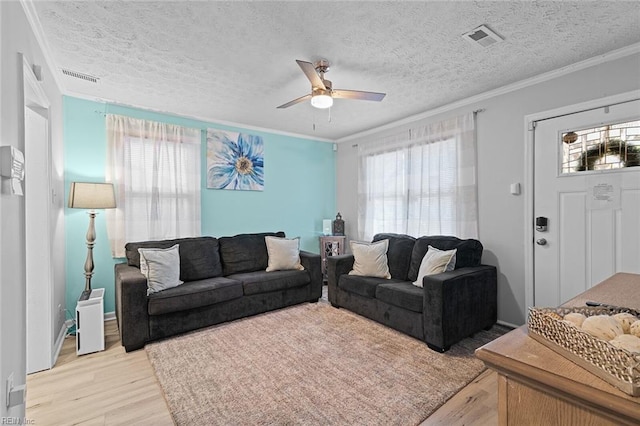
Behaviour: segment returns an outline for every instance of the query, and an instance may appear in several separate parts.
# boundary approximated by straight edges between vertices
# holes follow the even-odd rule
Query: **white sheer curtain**
[[[475,118],[475,113],[466,115],[439,122],[416,126],[394,135],[359,145],[358,220],[359,239],[370,240],[377,233],[386,232],[401,233],[415,236],[432,235],[453,235],[462,238],[478,238]]]
[[[116,209],[106,210],[107,226],[113,257],[125,257],[124,246],[127,242],[197,236],[201,233],[200,193],[201,183],[201,130],[123,116],[108,114],[106,118],[107,138],[107,161],[106,180],[113,183],[116,191]]]

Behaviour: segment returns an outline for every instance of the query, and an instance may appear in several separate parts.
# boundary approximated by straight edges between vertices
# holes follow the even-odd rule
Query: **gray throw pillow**
[[[184,282],[180,280],[180,268],[179,245],[177,244],[167,249],[153,248],[139,248],[138,251],[140,255],[140,269],[142,273],[147,279],[147,295],[178,286]]]

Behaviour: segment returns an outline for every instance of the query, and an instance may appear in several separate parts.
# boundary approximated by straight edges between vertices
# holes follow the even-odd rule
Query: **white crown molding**
[[[50,71],[56,85],[63,95],[65,91],[65,88],[62,83],[59,72],[51,55],[49,46],[44,35],[44,33],[35,8],[33,0],[20,0],[27,19],[39,45],[43,55],[46,64]]]
[[[488,99],[512,92],[544,82],[581,70],[632,55],[640,52],[640,43],[637,43],[600,55],[554,70],[492,90],[458,101],[390,123],[371,129],[340,138],[335,141],[337,143],[347,142],[362,137],[367,136],[415,122],[429,117],[484,101]]]
[[[204,122],[213,125],[220,125],[250,130],[296,138],[328,143],[334,143],[334,140],[323,138],[317,138],[307,135],[267,128],[228,121],[221,120],[198,116],[176,114],[176,113],[158,109],[154,109],[147,106],[121,103],[111,99],[92,96],[73,91],[67,90],[63,95],[96,102],[104,103],[115,106],[142,110],[170,116],[180,118]]]

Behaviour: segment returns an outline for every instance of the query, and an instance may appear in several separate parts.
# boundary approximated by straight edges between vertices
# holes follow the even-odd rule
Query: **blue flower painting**
[[[263,141],[261,137],[240,133],[229,132],[212,129],[207,129],[207,188],[238,190],[253,190],[262,191],[264,187],[264,166]]]

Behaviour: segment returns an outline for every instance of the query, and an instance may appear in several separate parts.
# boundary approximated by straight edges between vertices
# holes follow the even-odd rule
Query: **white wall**
[[[498,266],[498,320],[518,325],[525,323],[525,276],[524,263],[525,231],[524,214],[525,198],[531,188],[522,187],[522,195],[514,196],[509,193],[509,183],[524,182],[525,146],[524,116],[531,114],[633,90],[640,89],[640,54],[635,54],[583,69],[537,84],[469,104],[423,120],[434,121],[479,109],[485,109],[478,114],[477,125],[478,151],[479,237],[484,246],[483,263]],[[355,238],[357,234],[357,150],[353,144],[364,144],[375,135],[356,138],[339,143],[337,157],[337,207],[345,219],[347,235]]]
[[[43,87],[51,104],[51,137],[53,156],[53,169],[59,171],[59,176],[55,176],[54,185],[58,193],[62,195],[62,97],[33,35],[20,2],[0,2],[0,94],[0,145],[11,145],[24,152],[23,93],[22,63],[18,54],[22,53],[34,64],[41,65],[44,78]],[[24,197],[1,194],[0,201],[0,401],[5,401],[6,395],[5,383],[8,376],[13,373],[15,386],[26,382],[25,291],[25,240]],[[60,239],[56,243],[57,252],[53,253],[56,281],[53,292],[56,305],[64,302],[64,269],[64,249],[62,213],[55,212],[59,220],[54,220],[54,238]],[[7,410],[4,403],[0,403],[0,417],[24,417],[24,404]],[[55,206],[53,210],[61,210],[61,204]],[[62,324],[58,323],[53,326],[59,330]],[[28,169],[28,159],[24,160]]]

